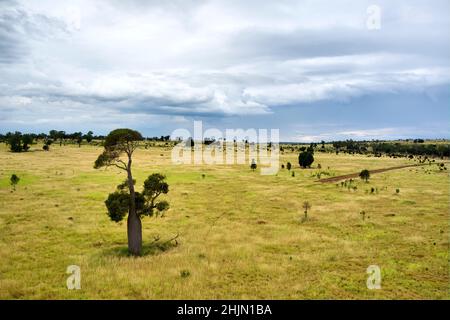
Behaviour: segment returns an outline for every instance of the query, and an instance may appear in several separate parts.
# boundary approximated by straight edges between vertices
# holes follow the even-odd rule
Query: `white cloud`
[[[366,8],[372,2],[344,0],[331,3],[327,1],[178,1],[94,1],[83,0],[73,3],[47,0],[36,2],[4,2],[0,16],[0,119],[25,119],[20,112],[10,106],[18,105],[17,96],[28,107],[31,116],[51,121],[55,103],[59,103],[59,112],[77,110],[94,118],[99,109],[123,116],[131,121],[144,115],[175,117],[203,116],[214,117],[273,115],[281,105],[298,105],[323,101],[346,101],[367,95],[390,93],[407,94],[450,83],[449,40],[450,21],[446,14],[450,6],[447,1],[435,1],[433,5],[420,1],[397,2],[379,1],[384,13],[380,32],[366,30]]]

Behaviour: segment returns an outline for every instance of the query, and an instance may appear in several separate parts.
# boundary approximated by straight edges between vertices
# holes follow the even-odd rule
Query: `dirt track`
[[[354,174],[350,174],[338,176],[317,180],[316,182],[327,183],[334,182],[347,179],[354,178],[358,178],[360,173],[352,173]],[[386,168],[381,169],[369,170],[369,171],[371,175],[373,174],[380,173],[392,170],[400,169],[410,167],[422,166],[426,164],[413,164],[411,165],[405,165]]]

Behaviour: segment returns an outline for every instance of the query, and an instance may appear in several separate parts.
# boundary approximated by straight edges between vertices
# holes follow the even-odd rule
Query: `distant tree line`
[[[24,133],[17,131],[4,134],[0,134],[0,143],[6,143],[12,152],[24,152],[29,150],[30,146],[38,141],[43,141],[43,150],[48,151],[51,145],[55,143],[61,146],[68,144],[66,143],[76,144],[80,147],[85,140],[89,145],[93,140],[103,142],[107,138],[103,135],[94,135],[93,131],[89,131],[86,133],[79,132],[67,133],[66,131],[56,130],[50,130],[48,134],[46,133]],[[148,141],[170,141],[170,135],[166,135],[168,136],[153,137],[142,139]]]
[[[394,142],[372,141],[355,141],[351,140],[341,141],[335,141],[331,143],[336,153],[343,152],[354,154],[368,154],[372,153],[379,156],[383,154],[393,156],[406,156],[410,155],[417,156],[423,156],[450,157],[450,144],[440,143],[442,144],[430,143],[425,143],[425,140],[421,139],[414,139],[410,144],[408,139],[404,142]]]
[[[144,140],[151,141],[160,141],[165,142],[170,141],[170,135],[166,135],[168,136],[153,137],[149,137]]]
[[[343,141],[334,141],[327,143],[324,140],[319,143],[311,143],[308,145],[299,146],[295,143],[280,146],[280,152],[290,149],[292,152],[299,151],[303,153],[302,162],[307,168],[311,157],[316,152],[328,152],[358,154],[373,154],[377,156],[386,155],[397,157],[408,156],[419,156],[450,157],[450,144],[446,143],[436,143],[428,142],[423,139],[408,139],[400,141],[382,141],[378,140],[364,141],[355,141],[350,139]],[[91,130],[86,133],[78,132],[68,133],[64,131],[56,130],[50,130],[48,134],[44,133],[28,133],[24,134],[18,131],[4,134],[0,134],[0,142],[8,144],[12,152],[23,152],[29,150],[30,146],[37,141],[42,141],[44,144],[43,149],[48,151],[51,144],[56,143],[61,146],[68,143],[81,145],[84,140],[89,144],[94,140],[102,144],[105,139],[105,135],[95,135]],[[166,142],[166,146],[169,141],[178,141],[182,138],[171,139],[170,135],[143,138],[144,141]],[[217,141],[213,138],[205,138],[203,142],[206,146]],[[185,144],[194,146],[194,142],[191,137]],[[247,144],[248,140],[243,140]]]
[[[94,136],[92,130],[85,134],[81,132],[67,133],[64,131],[51,130],[48,134],[44,133],[34,134],[36,133],[30,133],[24,134],[18,131],[14,132],[9,132],[5,134],[0,134],[0,142],[6,143],[9,147],[12,152],[25,152],[29,150],[31,144],[35,143],[37,141],[43,141],[44,144],[43,149],[48,151],[51,144],[57,142],[62,146],[64,143],[64,146],[67,142],[76,143],[79,147],[84,139],[89,144],[95,139],[104,139],[104,136]]]
[[[382,153],[392,155],[422,155],[444,157],[450,157],[450,144],[432,144],[416,143],[412,144],[402,143],[396,143],[384,142],[382,143],[375,143],[371,145],[374,154],[378,154]]]

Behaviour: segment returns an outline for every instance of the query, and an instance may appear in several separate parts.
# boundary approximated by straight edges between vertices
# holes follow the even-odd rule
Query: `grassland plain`
[[[137,258],[127,257],[126,222],[117,224],[109,220],[104,203],[107,196],[126,176],[118,169],[94,170],[93,163],[102,148],[93,146],[52,146],[50,153],[35,145],[30,152],[15,154],[8,152],[5,145],[0,145],[0,298],[7,299],[243,299],[449,299],[449,177],[447,171],[440,171],[436,165],[401,169],[373,175],[368,183],[356,180],[357,191],[334,183],[326,184],[316,183],[318,168],[298,169],[296,152],[281,154],[281,163],[294,163],[295,178],[285,168],[275,176],[264,176],[250,170],[248,165],[189,166],[171,164],[169,148],[157,147],[136,150],[134,162],[134,171],[138,191],[147,175],[157,172],[167,175],[170,191],[166,198],[172,207],[164,218],[143,218],[144,256]],[[336,175],[407,164],[412,160],[316,152],[314,166],[320,163],[323,171]],[[380,266],[382,274],[382,290],[368,290],[366,286],[366,268],[373,264]],[[66,267],[73,264],[81,266],[81,290],[67,290],[66,285]],[[307,222],[301,223],[303,201],[309,201],[312,205]],[[15,192],[11,192],[9,177],[15,172],[21,179]],[[178,233],[178,243],[161,244]],[[360,214],[363,209],[367,214],[364,222]],[[373,187],[377,192],[367,192]]]

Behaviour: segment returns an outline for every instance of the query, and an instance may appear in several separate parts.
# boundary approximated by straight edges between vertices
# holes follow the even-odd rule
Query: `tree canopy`
[[[299,153],[299,165],[303,168],[310,167],[313,162],[314,162],[314,158],[312,153],[307,151],[306,151]]]
[[[143,139],[142,135],[137,131],[130,129],[118,129],[111,131],[105,139],[104,144],[104,150],[102,154],[100,154],[95,162],[94,167],[96,169],[101,167],[113,165],[121,169],[126,170],[128,165],[123,161],[119,159],[122,153],[126,153],[130,160],[132,154],[138,145],[138,141],[144,140]]]
[[[370,177],[370,173],[369,170],[365,169],[361,171],[359,175],[361,179],[365,180],[367,182]]]

